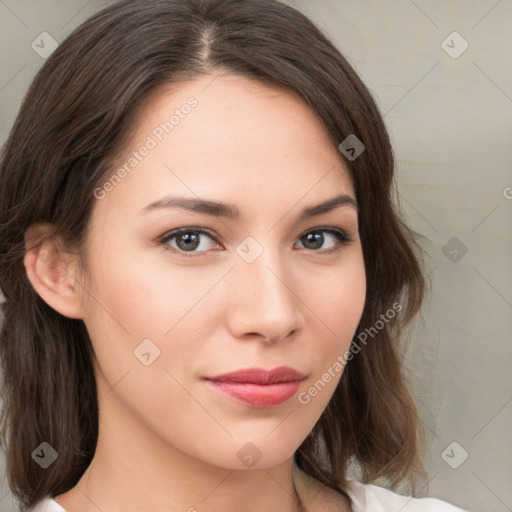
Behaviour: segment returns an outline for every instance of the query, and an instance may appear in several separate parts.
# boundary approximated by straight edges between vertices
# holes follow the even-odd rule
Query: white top
[[[414,498],[401,495],[387,489],[371,484],[364,484],[352,479],[348,479],[348,487],[346,490],[352,500],[352,512],[468,512],[467,510],[457,507],[439,499],[427,497],[423,498]],[[29,511],[32,512],[68,512],[63,508],[55,501],[48,497],[37,506]]]

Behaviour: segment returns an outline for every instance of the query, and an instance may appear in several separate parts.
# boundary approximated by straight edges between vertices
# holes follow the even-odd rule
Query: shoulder
[[[352,512],[396,512],[398,509],[401,512],[468,512],[465,510],[457,507],[449,503],[436,498],[424,497],[426,498],[415,498],[408,496],[404,496],[387,489],[371,484],[364,484],[355,480],[349,479],[347,491],[352,500]]]
[[[66,512],[66,510],[54,500],[50,497],[46,497],[46,498],[38,503],[35,507],[29,508],[27,512]]]

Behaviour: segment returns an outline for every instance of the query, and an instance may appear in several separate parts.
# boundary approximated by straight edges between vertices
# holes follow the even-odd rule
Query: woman
[[[48,59],[31,85],[4,150],[0,170],[0,284],[6,299],[0,341],[5,409],[1,429],[10,488],[23,506],[36,511],[225,511],[461,511],[440,499],[408,497],[369,483],[383,477],[393,489],[405,481],[415,490],[418,478],[427,477],[422,462],[424,439],[414,402],[402,374],[399,344],[401,329],[420,309],[426,285],[412,232],[399,220],[392,203],[393,157],[388,135],[373,99],[351,66],[318,29],[298,11],[274,0],[130,0],[102,10],[74,31]],[[352,463],[360,469],[362,483],[348,475]]]

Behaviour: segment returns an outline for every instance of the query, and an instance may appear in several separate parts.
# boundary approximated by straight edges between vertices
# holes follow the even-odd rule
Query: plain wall
[[[512,511],[512,377],[512,228],[512,1],[464,1],[292,0],[287,2],[310,16],[329,36],[356,69],[373,94],[383,114],[392,139],[397,160],[397,178],[400,203],[407,222],[421,237],[421,244],[428,254],[427,264],[434,288],[423,310],[423,322],[416,323],[407,360],[429,442],[428,469],[431,477],[427,495],[439,497],[472,511],[501,512]],[[31,42],[45,30],[59,42],[92,13],[111,2],[77,0],[57,1],[4,0],[0,5],[0,144],[5,140],[30,81],[44,60],[31,49]],[[14,510],[7,484],[3,479],[0,483],[0,510]]]
[[[384,1],[297,0],[289,1],[319,24],[358,71],[378,102],[394,144],[401,204],[411,227],[424,237],[420,245],[429,253],[428,264],[432,273],[433,291],[423,311],[424,323],[418,325],[409,355],[419,401],[425,405],[422,415],[431,444],[431,454],[427,460],[431,479],[428,493],[472,510],[503,512],[512,510],[512,229],[512,2],[482,1]]]

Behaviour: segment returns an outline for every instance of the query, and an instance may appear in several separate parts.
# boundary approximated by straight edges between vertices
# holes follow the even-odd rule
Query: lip
[[[297,393],[301,382],[305,377],[303,373],[293,368],[285,366],[281,366],[270,370],[262,368],[247,368],[224,374],[204,378],[208,386],[216,391],[229,396],[239,403],[255,408],[262,408],[275,407],[287,401]]]

